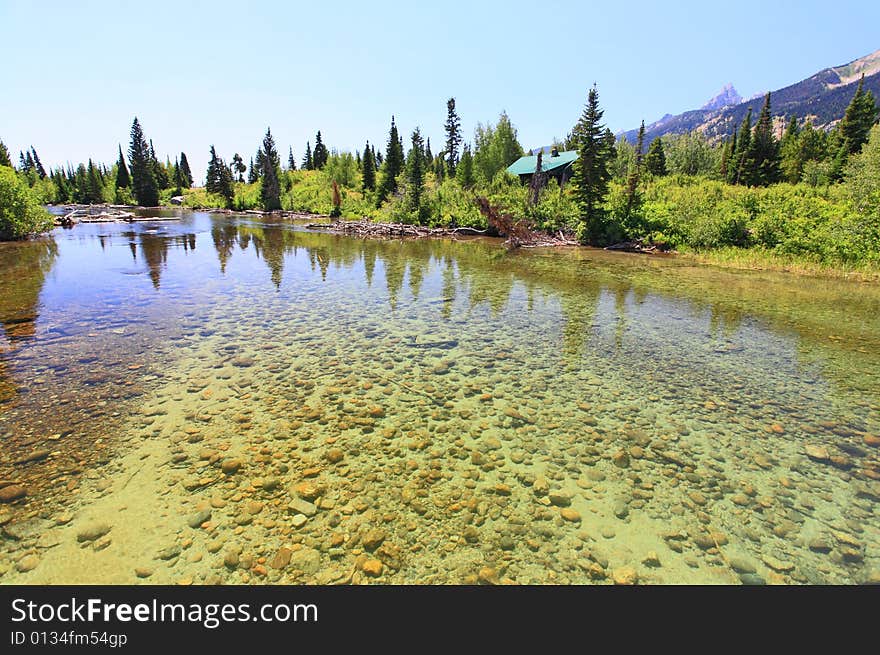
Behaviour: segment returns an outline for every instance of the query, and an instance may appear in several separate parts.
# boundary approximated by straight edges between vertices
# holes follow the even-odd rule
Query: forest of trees
[[[92,161],[46,171],[34,146],[19,154],[17,165],[0,141],[0,164],[12,167],[42,203],[112,203],[154,206],[179,196],[185,206],[297,211],[433,225],[487,227],[475,199],[485,197],[500,211],[528,222],[534,229],[573,234],[583,243],[602,246],[628,239],[682,249],[753,247],[829,262],[878,261],[880,246],[880,205],[873,168],[865,164],[878,150],[876,99],[859,83],[842,119],[829,131],[814,128],[808,117],[772,118],[772,96],[768,93],[757,118],[748,113],[729,138],[713,142],[700,132],[669,135],[644,144],[644,124],[635,145],[615,137],[605,125],[597,87],[589,89],[582,114],[564,140],[552,140],[557,148],[578,151],[572,179],[562,188],[545,175],[526,186],[504,170],[525,153],[509,116],[503,111],[495,123],[478,123],[470,142],[463,135],[454,97],[448,99],[442,151],[434,152],[418,126],[407,135],[400,134],[393,115],[382,148],[366,139],[363,151],[341,152],[328,147],[320,129],[306,144],[298,167],[291,145],[284,166],[269,128],[247,165],[237,152],[227,164],[212,144],[204,187],[195,188],[185,152],[161,162],[137,117],[132,124],[127,152],[120,145],[116,162],[110,167]],[[857,187],[865,197],[853,196]]]

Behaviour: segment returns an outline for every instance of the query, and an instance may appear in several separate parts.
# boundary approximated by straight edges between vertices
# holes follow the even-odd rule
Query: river
[[[315,232],[265,217],[162,211],[180,220],[78,225],[33,242],[0,244],[0,524],[0,582],[33,584],[158,583],[602,584],[611,582],[653,584],[852,584],[880,580],[880,285],[701,265],[679,258],[568,248],[511,251],[492,239],[396,241],[364,240]]]

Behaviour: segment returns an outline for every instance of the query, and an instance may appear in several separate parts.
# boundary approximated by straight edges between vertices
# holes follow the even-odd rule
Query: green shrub
[[[0,167],[0,240],[12,240],[21,239],[51,230],[53,226],[53,220],[50,214],[41,206],[39,201],[27,184],[16,173],[11,167]]]

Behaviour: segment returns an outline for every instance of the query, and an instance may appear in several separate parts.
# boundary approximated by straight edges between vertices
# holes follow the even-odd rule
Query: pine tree
[[[858,153],[867,140],[871,128],[877,120],[878,111],[872,91],[864,91],[864,73],[860,80],[855,94],[846,110],[843,118],[839,124],[839,130],[849,155]]]
[[[150,165],[152,169],[155,180],[159,189],[164,189],[168,187],[169,181],[167,173],[164,167],[158,160],[155,153],[152,140],[150,138],[149,143],[149,153]]]
[[[186,156],[184,152],[180,152],[179,166],[183,184],[185,188],[191,188],[194,182],[189,164]]]
[[[327,149],[322,140],[320,129],[316,136],[316,144],[313,151],[312,157],[314,169],[323,169],[327,162],[329,154]]]
[[[182,195],[182,191],[184,184],[184,178],[179,161],[180,160],[176,158],[174,168],[174,181],[175,189],[172,196],[178,196]]]
[[[404,157],[403,152],[394,118],[392,115],[391,124],[382,173],[382,179],[378,189],[377,206],[381,205],[389,196],[397,191],[398,187],[397,177],[402,171],[404,164]]]
[[[645,161],[646,168],[653,176],[661,177],[667,175],[666,159],[662,139],[658,137],[650,145]]]
[[[456,179],[463,188],[468,189],[472,187],[474,183],[474,173],[473,156],[471,150],[470,144],[465,144],[463,148],[462,153],[456,172]]]
[[[130,176],[125,159],[121,150],[121,143],[119,146],[119,152],[117,164],[117,173],[115,185],[117,189],[120,188],[128,188],[131,184]]]
[[[47,176],[46,172],[40,160],[34,147],[32,145],[31,148],[32,157],[34,164],[34,169],[38,175],[40,179],[45,179]]]
[[[265,211],[281,210],[280,191],[280,167],[279,156],[275,146],[274,140],[268,127],[261,150],[263,156],[262,167],[261,203]]]
[[[247,169],[240,154],[236,152],[233,156],[232,161],[232,170],[238,174],[238,182],[240,183],[244,182],[243,174]]]
[[[376,152],[375,145],[371,146],[373,158],[376,163],[377,168],[383,164],[383,156],[381,150],[377,151]]]
[[[577,232],[579,240],[583,243],[600,244],[605,240],[607,211],[604,205],[611,176],[609,165],[612,156],[613,136],[610,145],[605,128],[600,122],[604,113],[599,107],[597,87],[594,85],[589,91],[587,103],[580,119],[575,127],[573,135],[578,147],[578,157],[575,162],[573,180],[575,185],[574,194],[581,211]]]
[[[295,171],[297,167],[292,150],[292,145],[289,149],[288,170]]]
[[[738,141],[734,156],[734,175],[732,180],[734,184],[745,184],[744,167],[751,140],[751,120],[752,108],[749,107],[747,113],[740,127]]]
[[[311,147],[309,142],[307,141],[306,151],[303,162],[302,170],[314,170],[314,162]]]
[[[11,161],[8,149],[2,141],[0,141],[0,166],[12,167],[12,161]]]
[[[27,174],[33,171],[35,166],[31,152],[29,150],[24,153],[20,153],[21,171]]]
[[[89,159],[87,168],[86,183],[84,191],[84,201],[88,204],[99,204],[104,202],[101,182],[99,176],[98,169],[93,163],[91,159]]]
[[[157,206],[159,202],[159,191],[150,154],[150,149],[145,139],[143,131],[136,116],[131,127],[131,140],[129,148],[129,155],[132,190],[136,202],[143,206]]]
[[[428,164],[433,165],[434,156],[431,150],[430,140],[429,136],[426,140],[425,155],[425,160]]]
[[[460,126],[460,120],[456,112],[455,105],[455,98],[450,98],[447,102],[447,119],[445,124],[446,140],[446,149],[445,147],[447,169],[450,176],[454,176],[456,167],[458,163],[458,149],[462,140]]]
[[[722,153],[719,168],[719,176],[721,180],[726,181],[728,177],[730,164],[732,157],[732,139],[724,139],[722,146]]]
[[[363,188],[364,192],[374,190],[376,181],[376,165],[374,159],[372,150],[368,141],[367,141],[362,160],[362,174]]]
[[[210,149],[210,155],[209,163],[206,175],[206,191],[223,196],[226,202],[226,206],[231,208],[234,200],[234,190],[232,174],[229,168],[222,159],[217,156],[214,145]]]
[[[252,184],[256,183],[259,179],[259,175],[256,169],[253,156],[249,164],[247,180],[248,184]]]
[[[635,153],[635,160],[632,168],[629,172],[627,180],[627,188],[626,192],[627,202],[624,215],[624,220],[627,221],[635,210],[637,210],[641,202],[641,199],[638,192],[638,187],[641,177],[641,172],[643,160],[643,149],[645,129],[644,124],[644,120],[642,120],[637,139],[637,143]]]
[[[768,91],[758,121],[755,126],[745,158],[742,174],[742,181],[749,186],[768,186],[780,181],[780,165],[779,144],[773,132],[770,104],[771,95]]]
[[[425,170],[423,149],[424,145],[419,128],[415,128],[411,136],[411,148],[407,156],[406,167],[406,179],[407,183],[406,192],[407,207],[409,211],[417,220],[421,224],[426,217],[425,207],[422,203],[422,196],[424,192],[424,176]]]

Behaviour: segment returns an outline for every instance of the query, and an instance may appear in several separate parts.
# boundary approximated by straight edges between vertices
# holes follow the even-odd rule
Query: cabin
[[[577,151],[559,151],[555,148],[549,153],[542,153],[542,172],[549,177],[554,177],[561,187],[571,178],[573,172],[573,164],[578,155]],[[528,155],[520,158],[507,168],[508,172],[518,176],[521,182],[526,183],[530,182],[533,175],[536,171],[538,155]]]

